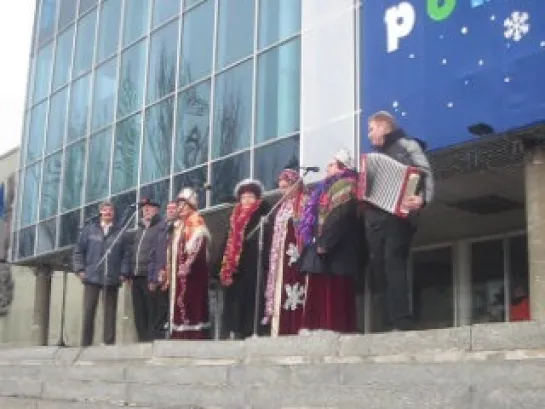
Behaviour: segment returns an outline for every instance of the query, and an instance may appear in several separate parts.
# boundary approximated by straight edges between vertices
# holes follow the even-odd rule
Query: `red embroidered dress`
[[[168,275],[171,283],[170,300],[170,337],[174,339],[203,339],[207,337],[206,332],[210,327],[208,308],[208,255],[210,240],[210,235],[202,217],[195,211],[185,221],[177,221],[168,251]]]
[[[270,265],[265,293],[265,312],[262,324],[271,324],[271,336],[297,334],[300,328],[305,294],[305,278],[299,274],[297,263],[301,248],[296,232],[296,226],[302,207],[303,195],[299,194],[295,197],[287,200],[281,204],[276,215],[275,220],[270,255]]]

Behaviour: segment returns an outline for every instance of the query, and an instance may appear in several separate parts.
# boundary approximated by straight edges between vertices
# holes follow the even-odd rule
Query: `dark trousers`
[[[84,295],[83,300],[84,304],[82,334],[82,346],[86,347],[92,344],[94,336],[94,327],[99,295],[105,296],[104,302],[103,333],[103,342],[108,345],[114,344],[116,337],[116,320],[117,312],[118,290],[118,286],[107,286],[105,292],[101,290],[101,286],[94,284],[84,283]]]
[[[377,217],[366,217],[366,236],[369,253],[369,266],[373,293],[381,293],[383,302],[384,323],[387,328],[408,329],[412,326],[412,310],[409,299],[408,264],[411,243],[415,232],[415,226],[408,221],[389,215],[384,215]]]
[[[165,325],[168,319],[168,292],[163,292],[158,289],[152,293],[149,289],[147,277],[135,277],[133,281],[132,290],[132,295],[134,319],[138,340],[140,342],[147,342],[165,337]]]

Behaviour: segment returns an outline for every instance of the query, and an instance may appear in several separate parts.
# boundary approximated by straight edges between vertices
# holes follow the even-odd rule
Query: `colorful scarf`
[[[267,324],[273,314],[276,284],[277,277],[283,258],[281,252],[285,238],[287,233],[289,220],[293,220],[294,228],[296,228],[303,204],[304,196],[300,192],[296,197],[287,200],[281,204],[275,219],[273,235],[269,263],[269,270],[265,294],[265,316],[263,320],[263,324]],[[297,241],[299,246],[299,239]]]
[[[315,230],[316,226],[320,227],[327,215],[335,207],[344,202],[346,198],[350,196],[356,188],[355,184],[357,177],[357,172],[347,169],[340,173],[325,179],[316,186],[309,199],[304,209],[300,224],[298,228],[299,234],[304,245],[309,245],[313,240],[315,236]],[[350,183],[339,192],[329,192],[333,185],[341,179],[348,179]]]
[[[260,206],[262,201],[258,199],[251,207],[243,208],[240,203],[235,206],[230,218],[230,228],[227,242],[223,257],[220,273],[220,279],[223,286],[230,286],[233,281],[233,276],[239,265],[239,261],[242,250],[245,230],[252,216]]]

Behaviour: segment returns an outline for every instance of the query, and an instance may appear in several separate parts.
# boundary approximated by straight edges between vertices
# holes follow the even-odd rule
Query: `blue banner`
[[[360,31],[360,76],[362,149],[368,149],[367,128],[367,117],[375,111],[386,110],[394,114],[408,133],[425,141],[430,149],[439,149],[474,138],[468,130],[468,126],[480,123],[489,124],[497,133],[545,121],[545,0],[363,0],[361,8]]]

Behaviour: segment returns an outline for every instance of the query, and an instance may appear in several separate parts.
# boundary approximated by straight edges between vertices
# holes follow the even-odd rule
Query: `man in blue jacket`
[[[73,259],[74,270],[81,280],[84,286],[84,306],[81,344],[85,347],[92,344],[94,336],[94,324],[99,295],[103,290],[104,314],[103,343],[109,345],[114,344],[116,336],[116,318],[118,295],[118,291],[121,284],[130,280],[130,253],[124,236],[117,237],[121,234],[121,228],[114,223],[115,209],[111,202],[103,202],[99,208],[100,217],[99,222],[88,224],[82,231],[74,248]],[[108,256],[101,262],[108,249],[110,249]]]

